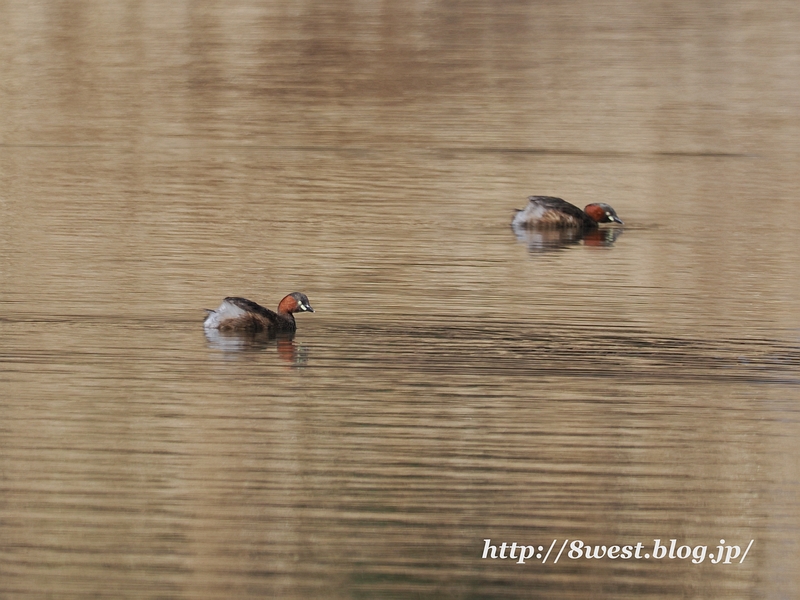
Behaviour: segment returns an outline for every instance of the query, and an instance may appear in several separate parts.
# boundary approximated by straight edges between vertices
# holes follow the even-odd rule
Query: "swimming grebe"
[[[304,293],[294,292],[283,298],[278,306],[277,313],[247,299],[239,297],[231,297],[225,298],[217,310],[205,309],[209,313],[204,322],[204,328],[213,330],[230,331],[266,332],[270,335],[280,333],[294,333],[296,329],[296,324],[293,312],[315,312]]]
[[[559,198],[546,196],[531,196],[525,209],[517,211],[512,221],[512,226],[516,228],[535,229],[576,229],[587,231],[597,228],[599,223],[614,223],[623,224],[612,207],[604,203],[593,203],[586,206],[583,210]]]

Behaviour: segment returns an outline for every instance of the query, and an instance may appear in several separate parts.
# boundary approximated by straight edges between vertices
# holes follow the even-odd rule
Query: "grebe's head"
[[[614,223],[623,224],[623,222],[617,215],[614,209],[609,205],[605,203],[594,203],[586,206],[584,212],[588,215],[595,221],[599,223]]]
[[[278,312],[280,313],[291,314],[297,312],[315,312],[309,302],[308,297],[304,294],[299,292],[295,292],[288,295],[282,299],[278,306]]]

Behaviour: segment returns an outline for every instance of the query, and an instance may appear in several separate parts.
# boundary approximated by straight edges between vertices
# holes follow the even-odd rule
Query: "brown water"
[[[4,598],[408,598],[796,598],[799,594],[800,303],[798,299],[800,110],[800,5],[794,2],[636,3],[168,3],[74,2],[0,4],[0,595]],[[577,204],[608,200],[626,222],[624,230],[581,241],[518,237],[508,228],[513,209],[533,193],[559,195]],[[307,292],[317,313],[299,315],[296,339],[275,341],[203,334],[202,309],[239,294],[272,306],[294,289]],[[655,540],[709,551],[701,564],[683,559],[571,559],[562,543],[653,547]],[[486,541],[542,547],[547,560],[482,559]],[[710,561],[721,541],[748,551],[745,560]]]

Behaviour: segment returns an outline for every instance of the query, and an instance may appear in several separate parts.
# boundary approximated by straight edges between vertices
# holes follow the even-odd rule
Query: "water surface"
[[[744,2],[718,7],[658,3],[451,5],[431,2],[323,4],[77,2],[0,8],[0,104],[0,588],[7,597],[229,598],[478,597],[563,598],[796,597],[798,459],[800,355],[798,176],[798,8],[790,2]],[[527,561],[481,559],[487,537],[494,543],[623,545],[675,539],[680,546],[752,545],[744,562],[692,564],[689,559]],[[529,194],[559,195],[576,204],[609,201],[626,222],[624,229],[581,240],[515,236],[508,222]],[[283,294],[305,291],[317,313],[300,315],[293,341],[205,335],[201,318],[226,295],[245,295],[274,309]]]

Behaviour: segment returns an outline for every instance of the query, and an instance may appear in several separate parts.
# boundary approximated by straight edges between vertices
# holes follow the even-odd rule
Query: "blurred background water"
[[[11,598],[71,597],[280,598],[428,597],[797,598],[800,340],[798,191],[800,187],[800,5],[792,2],[468,2],[77,2],[0,3],[0,596]],[[754,543],[744,563],[694,565],[688,560],[560,560],[558,564],[481,559],[485,540],[549,546],[554,539],[609,545],[674,539],[689,546]],[[514,235],[508,222],[529,194],[557,195],[579,205],[609,201],[626,223],[624,229],[578,241]],[[278,341],[203,334],[203,309],[240,294],[274,308],[286,292],[306,292],[317,313],[299,315],[297,337]]]

